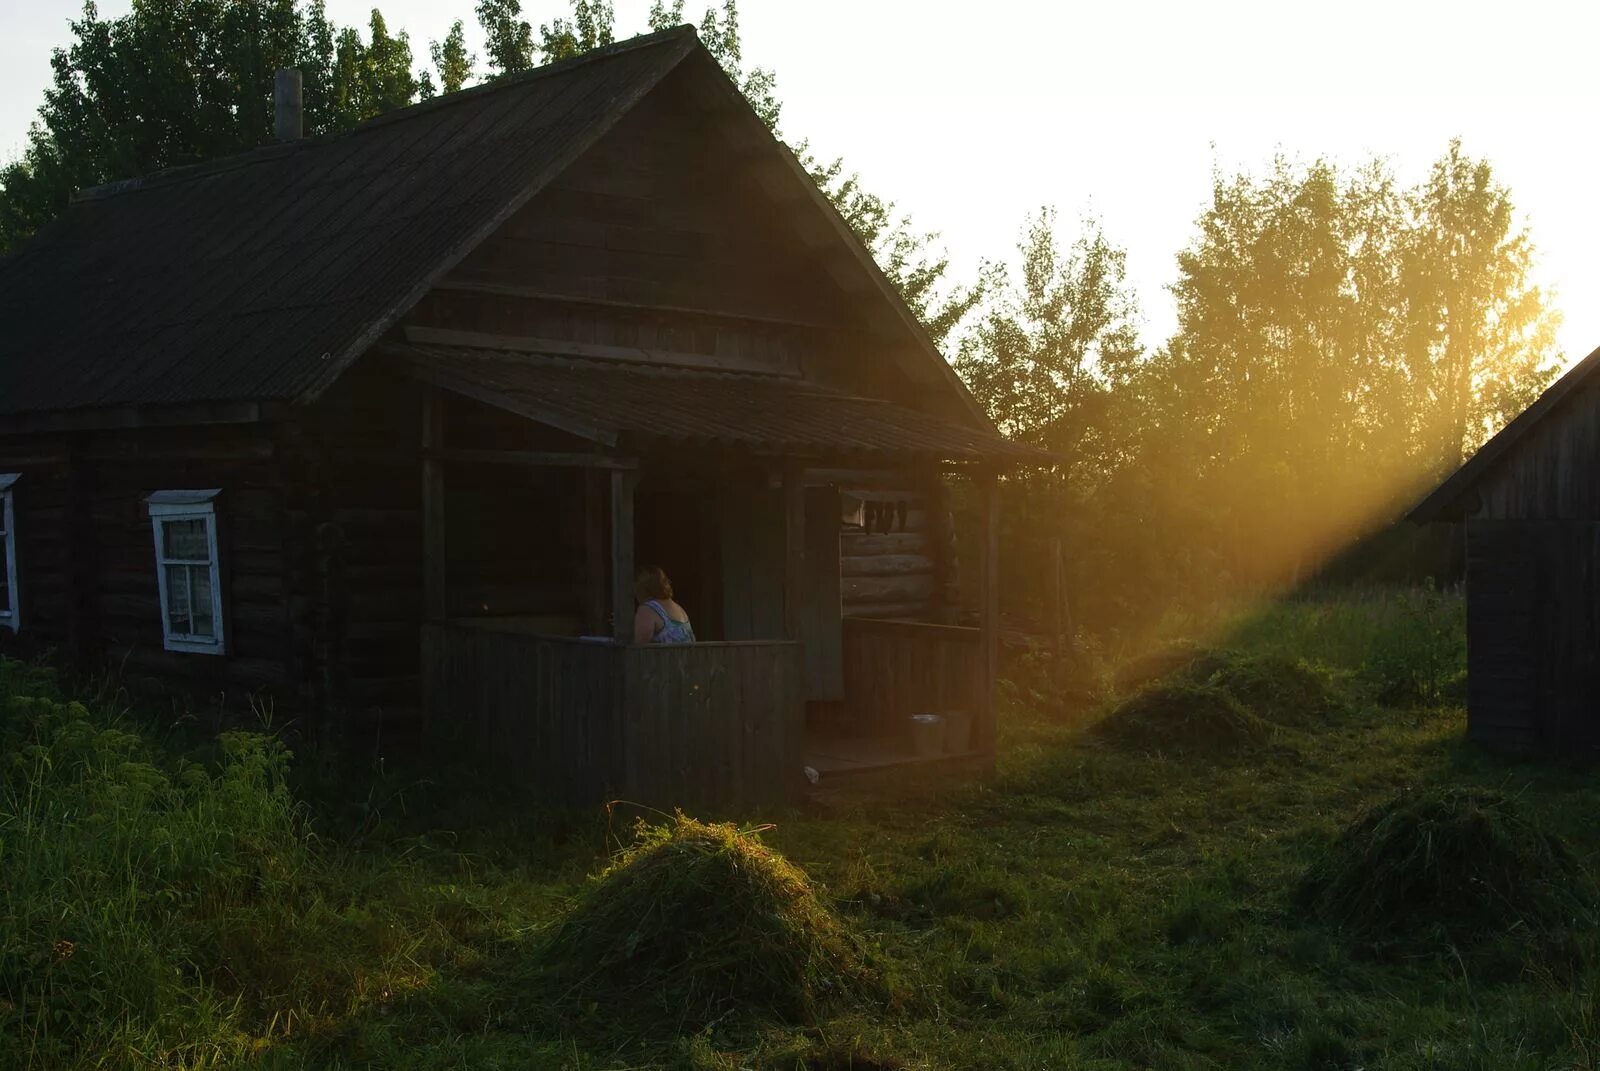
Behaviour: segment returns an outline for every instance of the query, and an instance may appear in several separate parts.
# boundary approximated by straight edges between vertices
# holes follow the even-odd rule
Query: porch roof
[[[833,456],[892,455],[939,461],[1050,464],[1056,459],[1045,451],[883,400],[848,394],[786,376],[723,372],[460,347],[410,344],[388,347],[388,354],[406,361],[415,378],[609,447],[664,442],[698,446],[743,448],[765,453]]]

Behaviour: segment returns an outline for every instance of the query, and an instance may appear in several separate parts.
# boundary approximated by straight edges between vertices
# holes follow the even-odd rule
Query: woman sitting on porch
[[[696,642],[687,612],[674,599],[671,581],[660,567],[651,566],[640,569],[636,577],[635,595],[639,605],[635,619],[634,644],[679,644]]]

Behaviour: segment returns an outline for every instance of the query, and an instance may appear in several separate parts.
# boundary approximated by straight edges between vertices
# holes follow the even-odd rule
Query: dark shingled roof
[[[319,394],[444,272],[593,142],[699,44],[692,31],[681,27],[386,115],[343,134],[293,142],[90,191],[19,251],[0,261],[0,414],[102,407],[234,401],[295,401]]]
[[[826,456],[887,455],[942,461],[993,461],[1046,465],[1056,460],[1044,451],[882,400],[849,395],[792,377],[703,371],[602,360],[572,359],[539,354],[411,344],[385,346],[382,357],[407,363],[415,377],[604,445],[640,445],[656,440],[696,446],[745,447],[755,451]]]

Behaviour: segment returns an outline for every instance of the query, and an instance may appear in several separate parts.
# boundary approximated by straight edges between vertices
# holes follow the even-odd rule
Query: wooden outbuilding
[[[1599,349],[1573,367],[1414,509],[1409,518],[1418,524],[1444,520],[1465,522],[1469,736],[1486,742],[1572,754],[1590,753],[1600,746],[1600,353]]]
[[[0,643],[100,659],[241,703],[259,693],[311,720],[425,717],[479,739],[515,773],[564,800],[739,801],[792,795],[808,762],[825,772],[905,757],[904,722],[917,711],[950,711],[952,755],[982,761],[993,752],[996,634],[996,476],[1039,457],[997,434],[863,246],[687,27],[645,37],[385,115],[344,134],[293,141],[89,191],[0,267],[0,497],[5,551]],[[704,642],[680,647],[631,645],[632,575],[644,561],[666,567]],[[981,507],[959,578],[948,487],[970,479]]]

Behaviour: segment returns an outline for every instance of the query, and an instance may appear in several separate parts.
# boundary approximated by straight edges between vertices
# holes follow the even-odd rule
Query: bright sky
[[[1124,246],[1145,313],[1146,343],[1163,341],[1174,321],[1167,285],[1208,193],[1210,170],[1262,169],[1276,151],[1354,163],[1376,154],[1388,158],[1409,185],[1457,134],[1471,154],[1489,157],[1516,200],[1542,252],[1540,281],[1558,288],[1567,358],[1575,361],[1600,343],[1600,140],[1593,134],[1600,91],[1593,78],[1593,42],[1600,38],[1600,5],[1529,0],[1519,3],[1348,0],[1338,5],[1231,0],[1076,4],[1016,0],[888,2],[884,0],[740,0],[746,62],[776,70],[786,134],[846,160],[870,188],[896,201],[921,227],[941,231],[958,274],[974,274],[979,260],[1008,255],[1030,210],[1054,204],[1069,227],[1085,212],[1100,216],[1111,239]],[[66,42],[76,0],[34,0],[0,8],[0,157],[16,153],[49,76],[49,49]],[[476,40],[472,0],[379,0],[391,29],[408,29],[418,60],[456,17]],[[643,29],[650,0],[615,0],[620,35]],[[334,21],[363,23],[372,0],[327,0]],[[527,17],[536,23],[567,11],[564,0],[523,0]],[[102,0],[102,14],[122,14],[128,0]],[[706,0],[690,0],[687,13],[697,21]]]

